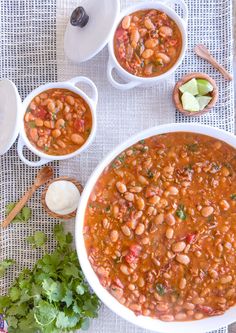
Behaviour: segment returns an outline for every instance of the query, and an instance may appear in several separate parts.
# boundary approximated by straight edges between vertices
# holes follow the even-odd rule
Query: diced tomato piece
[[[140,255],[142,248],[140,245],[134,244],[135,245],[131,245],[130,248],[130,252],[133,253],[134,256],[138,257]]]
[[[197,305],[197,308],[204,313],[208,315],[211,315],[214,311],[211,307],[202,305],[198,304],[200,305]]]
[[[125,257],[126,262],[131,265],[131,264],[136,263],[138,258],[131,252],[129,252]]]
[[[194,234],[188,234],[186,237],[186,242],[189,244],[193,244],[196,240],[197,233],[196,235],[196,233]]]
[[[176,46],[177,42],[178,41],[173,39],[169,41],[168,42],[170,46]]]
[[[116,34],[116,38],[119,39],[122,37],[123,37],[123,35],[125,31],[124,29],[120,27],[120,28],[117,29]]]
[[[42,108],[41,107],[37,113],[37,117],[38,117],[43,120],[46,119],[47,111],[44,109]]]
[[[76,119],[74,123],[74,129],[78,132],[84,132],[85,128],[85,121],[82,119]]]
[[[116,277],[114,280],[115,284],[119,287],[123,289],[124,289],[124,286],[120,279]]]

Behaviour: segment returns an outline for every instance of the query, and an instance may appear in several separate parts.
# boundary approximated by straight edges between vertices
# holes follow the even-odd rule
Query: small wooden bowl
[[[210,111],[210,109],[214,107],[218,99],[218,88],[215,81],[209,75],[202,73],[190,73],[192,74],[185,75],[182,79],[177,82],[174,88],[173,93],[173,101],[177,109],[186,116],[199,116],[204,114]],[[182,105],[181,98],[182,93],[180,92],[179,88],[184,84],[194,78],[199,79],[204,79],[211,83],[213,87],[213,91],[209,94],[212,98],[212,99],[209,103],[203,110],[195,112],[188,111],[184,110]]]
[[[60,215],[51,211],[48,207],[45,199],[47,191],[49,187],[52,183],[57,181],[64,180],[72,182],[78,189],[80,193],[81,194],[83,190],[83,187],[76,179],[65,176],[64,177],[60,177],[52,180],[48,183],[44,190],[42,194],[41,200],[44,208],[50,216],[55,217],[53,218],[68,220],[71,218],[75,217],[76,213],[76,210],[73,212],[69,214],[64,215]]]

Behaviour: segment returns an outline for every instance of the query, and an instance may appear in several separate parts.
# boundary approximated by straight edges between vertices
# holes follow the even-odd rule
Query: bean
[[[47,106],[48,110],[53,113],[54,112],[56,107],[55,108],[55,103],[52,101],[48,103]]]
[[[106,218],[104,218],[102,224],[103,222],[103,227],[104,229],[108,229],[110,224],[108,219]]]
[[[159,35],[163,37],[171,37],[173,35],[173,31],[170,27],[166,26],[163,26],[159,28]]]
[[[196,314],[195,312],[194,318],[198,320],[203,318],[204,316],[202,313],[198,312]]]
[[[151,38],[147,40],[146,39],[145,46],[147,49],[152,49],[156,47],[159,43],[158,39],[154,39]]]
[[[187,302],[185,303],[184,303],[183,307],[185,308],[183,309],[189,310],[193,310],[195,307],[196,306],[192,303]]]
[[[141,175],[138,175],[138,181],[143,185],[148,185],[149,183],[145,177]]]
[[[47,99],[48,98],[48,94],[46,93],[42,93],[38,96],[42,99]]]
[[[134,194],[129,192],[127,192],[124,194],[124,198],[128,201],[133,202],[134,200]]]
[[[142,235],[145,230],[145,228],[144,224],[140,223],[139,223],[135,230],[135,234],[138,235]]]
[[[39,138],[39,140],[37,142],[37,146],[39,147],[43,147],[45,144],[45,142],[43,138]]]
[[[129,192],[136,193],[140,193],[142,191],[142,187],[139,186],[135,186],[129,189],[131,191]]]
[[[230,204],[226,201],[228,200],[221,200],[219,204],[222,209],[226,211],[227,210],[230,208]]]
[[[219,141],[218,141],[214,143],[213,146],[215,149],[216,150],[220,149],[222,147],[222,143]]]
[[[170,213],[168,214],[167,214],[165,219],[167,224],[170,226],[171,226],[175,225],[176,221],[174,216],[172,216],[174,215]]]
[[[35,121],[35,125],[38,127],[42,127],[44,123],[42,119],[38,118],[36,118]]]
[[[130,228],[126,225],[123,225],[121,228],[121,229],[125,236],[130,237],[131,233],[131,232]]]
[[[128,15],[129,16],[125,16],[122,21],[122,27],[124,30],[129,29],[131,21],[131,17]]]
[[[139,197],[136,199],[136,203],[137,207],[140,211],[144,210],[145,206],[145,202],[143,198]]]
[[[227,291],[225,296],[228,298],[233,296],[235,294],[235,290],[236,289],[232,288]]]
[[[119,234],[117,230],[112,230],[110,234],[110,238],[112,242],[116,242],[118,240],[119,236]]]
[[[73,106],[75,104],[75,100],[73,96],[67,95],[65,99],[65,100],[69,105]]]
[[[159,61],[160,61],[164,63],[164,64],[168,64],[170,61],[170,57],[168,56],[164,53],[157,51],[159,52],[155,52],[155,56],[158,62]]]
[[[142,52],[142,57],[145,59],[147,59],[151,57],[154,53],[155,52],[151,49],[145,49],[143,53]]]
[[[149,64],[145,66],[144,71],[145,75],[147,75],[147,76],[152,74],[153,70],[153,64]]]
[[[117,299],[120,300],[122,297],[124,292],[121,288],[113,286],[112,287],[110,290],[111,294]]]
[[[155,195],[149,199],[149,203],[153,204],[154,205],[155,205],[160,202],[160,197],[156,195]]]
[[[40,97],[38,96],[36,96],[34,100],[36,104],[39,104],[40,102]]]
[[[204,304],[205,300],[203,297],[194,297],[193,299],[193,303],[197,305],[199,305]]]
[[[154,222],[159,225],[163,223],[164,221],[164,215],[165,214],[161,213],[159,214],[155,217]]]
[[[169,322],[174,320],[174,316],[172,315],[161,315],[160,318],[161,320]]]
[[[130,274],[129,268],[125,265],[123,264],[121,264],[120,269],[123,274],[128,275]]]
[[[132,291],[135,290],[135,285],[133,284],[129,284],[128,287],[128,289]]]
[[[61,118],[57,120],[55,126],[57,129],[64,128],[65,126],[65,120]]]
[[[54,122],[52,121],[47,120],[45,121],[44,122],[44,126],[50,129],[53,129],[54,127]]]
[[[217,279],[218,278],[218,274],[217,271],[216,271],[212,269],[212,270],[209,271],[209,275],[214,279]]]
[[[190,259],[187,255],[181,254],[177,254],[176,256],[176,260],[180,263],[184,265],[188,265],[190,263]]]
[[[37,128],[30,128],[29,133],[30,136],[33,142],[37,142],[39,138],[38,133],[38,132]]]
[[[80,135],[75,133],[71,135],[71,141],[74,143],[78,145],[80,145],[84,143],[84,138]]]
[[[61,131],[58,129],[54,129],[52,132],[52,136],[55,138],[57,138],[61,135]]]
[[[185,248],[186,247],[186,243],[183,241],[179,241],[181,242],[174,243],[172,246],[172,251],[175,252],[182,252]]]
[[[144,279],[142,278],[144,277],[139,277],[137,283],[140,288],[144,287],[145,283]]]
[[[220,280],[221,284],[226,284],[232,281],[233,278],[231,278],[233,277],[229,275],[229,276],[222,277]]]
[[[129,306],[129,307],[132,311],[139,312],[140,312],[142,308],[143,307],[139,304],[134,303]]]
[[[66,144],[61,140],[57,140],[57,144],[62,148],[66,148]]]
[[[140,36],[139,32],[137,28],[133,28],[131,31],[130,40],[131,38],[131,46],[134,48],[136,48],[138,42],[140,38]]]
[[[164,302],[160,303],[156,305],[156,310],[162,312],[169,310],[168,309],[168,304],[166,303],[162,303]],[[159,296],[158,293],[157,295]],[[159,297],[158,298],[159,300]]]
[[[213,214],[214,210],[215,209],[211,206],[206,206],[201,209],[201,213],[203,217],[207,217]]]
[[[146,17],[148,18],[145,18],[144,23],[145,27],[149,30],[153,30],[155,27],[150,18]]]
[[[186,313],[181,312],[175,315],[175,319],[181,321],[186,320],[187,316]]]
[[[168,228],[166,231],[166,236],[168,239],[172,239],[173,238],[174,230],[172,228]]]
[[[125,193],[127,190],[127,188],[125,184],[121,182],[117,182],[116,185],[117,190],[121,193]]]
[[[175,47],[169,47],[167,53],[168,53],[168,57],[169,55],[172,59],[173,58],[176,56],[176,51]]]
[[[168,189],[168,190],[171,196],[172,195],[177,195],[179,192],[178,188],[174,186],[170,186]]]
[[[146,237],[142,239],[142,244],[147,245],[149,243],[149,239],[150,238]]]

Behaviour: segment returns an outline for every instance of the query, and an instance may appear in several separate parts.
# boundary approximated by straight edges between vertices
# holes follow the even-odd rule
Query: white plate
[[[236,320],[236,307],[233,307],[220,316],[211,317],[196,321],[178,322],[165,322],[148,317],[141,316],[137,316],[130,310],[126,307],[120,304],[100,283],[89,262],[83,236],[83,230],[84,216],[86,209],[88,199],[93,188],[102,172],[110,163],[114,158],[127,148],[140,140],[159,134],[174,132],[190,132],[208,135],[226,142],[227,143],[236,148],[236,137],[229,133],[209,126],[196,124],[167,124],[148,129],[134,136],[123,143],[116,148],[99,164],[90,177],[83,191],[77,212],[76,220],[75,233],[76,248],[82,269],[91,287],[105,305],[118,315],[130,322],[140,327],[158,332],[169,333],[200,333],[210,331],[231,323]]]

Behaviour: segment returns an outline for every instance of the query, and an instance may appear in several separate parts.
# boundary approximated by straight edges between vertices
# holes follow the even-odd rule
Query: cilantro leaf
[[[184,205],[179,205],[177,211],[176,210],[176,215],[182,220],[186,220],[187,216],[186,214]]]
[[[56,281],[54,281],[50,278],[51,279],[44,280],[42,284],[42,288],[43,288],[47,296],[50,301],[59,301],[63,299],[64,295],[64,290],[60,282]]]
[[[160,296],[163,296],[165,293],[165,286],[164,288],[163,284],[158,284],[160,283],[156,284],[156,288],[157,292]]]
[[[7,268],[15,264],[15,261],[11,259],[5,259],[7,260],[2,260],[4,261],[0,262],[0,278],[3,277],[6,272]]]
[[[46,243],[47,239],[46,235],[42,232],[40,231],[36,231],[34,235],[32,236],[27,237],[26,239],[29,243],[33,245],[34,248],[39,247],[41,247]]]
[[[52,323],[57,316],[58,312],[58,311],[54,306],[54,305],[42,300],[41,300],[36,307],[34,311],[34,316],[36,321],[39,325],[46,326]]]

